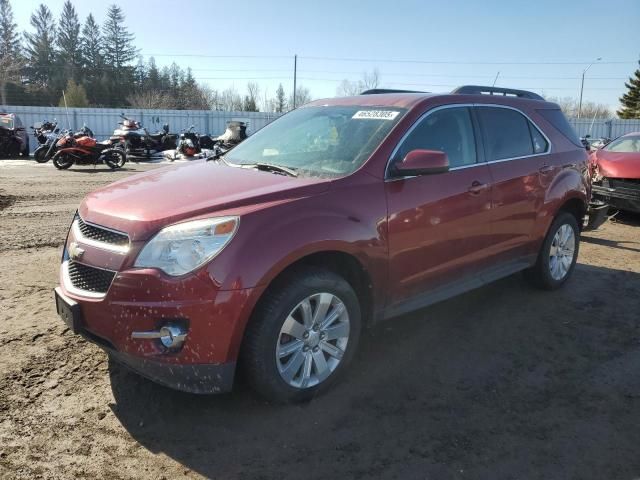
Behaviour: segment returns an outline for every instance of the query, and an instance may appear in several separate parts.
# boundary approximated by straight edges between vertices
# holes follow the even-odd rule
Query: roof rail
[[[429,93],[427,92],[410,90],[388,89],[381,89],[375,88],[377,89],[372,89],[366,90],[360,93],[360,95],[385,94],[390,93]]]
[[[529,91],[507,88],[488,86],[464,85],[455,89],[450,93],[455,94],[487,94],[491,95],[514,96],[521,98],[543,101],[545,100],[543,97],[535,93]]]

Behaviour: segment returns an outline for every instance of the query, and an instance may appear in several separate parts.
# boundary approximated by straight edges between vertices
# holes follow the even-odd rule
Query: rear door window
[[[426,116],[411,132],[401,145],[396,159],[403,159],[411,150],[421,149],[441,151],[447,154],[451,168],[471,165],[477,162],[474,132],[469,107],[453,107],[439,110]]]
[[[477,111],[482,127],[488,161],[502,160],[527,156],[534,154],[534,143],[527,118],[516,110],[506,108],[478,106]],[[538,147],[546,151],[546,141],[543,137],[544,143],[539,142]]]

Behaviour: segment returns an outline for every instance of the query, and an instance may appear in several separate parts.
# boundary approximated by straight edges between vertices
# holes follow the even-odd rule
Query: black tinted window
[[[529,121],[529,126],[531,134],[533,145],[534,153],[538,154],[539,153],[543,153],[547,151],[548,147],[548,142],[537,128]]]
[[[573,128],[568,122],[566,118],[560,109],[545,110],[537,110],[538,113],[546,120],[550,123],[568,139],[577,146],[583,147],[583,146]]]
[[[423,119],[413,130],[401,146],[398,157],[403,158],[410,150],[422,149],[442,151],[446,153],[451,167],[470,165],[476,163],[476,156],[475,141],[469,108],[459,107],[461,108],[447,108],[437,111]]]
[[[522,114],[514,110],[504,108],[488,107],[479,107],[478,111],[484,134],[488,160],[491,161],[525,156],[533,154],[533,146],[528,121]]]

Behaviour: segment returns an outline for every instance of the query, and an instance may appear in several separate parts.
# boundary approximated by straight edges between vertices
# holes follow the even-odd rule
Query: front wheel
[[[119,149],[114,149],[104,154],[104,162],[112,169],[116,169],[120,168],[125,165],[126,159],[126,154]]]
[[[540,250],[536,264],[525,272],[526,278],[537,287],[548,290],[555,290],[564,284],[572,274],[578,257],[580,232],[575,216],[567,212],[560,212],[552,224]]]
[[[59,152],[54,155],[52,162],[56,168],[62,170],[70,168],[74,162],[73,157],[63,152]]]
[[[311,398],[330,387],[350,362],[357,348],[361,327],[361,312],[357,296],[350,284],[337,274],[321,269],[309,268],[298,271],[279,282],[269,290],[256,309],[247,330],[242,351],[242,359],[249,382],[263,397],[276,402],[302,401]]]
[[[46,163],[49,159],[47,155],[49,148],[48,146],[41,146],[36,149],[34,153],[34,159],[35,159],[37,163]]]

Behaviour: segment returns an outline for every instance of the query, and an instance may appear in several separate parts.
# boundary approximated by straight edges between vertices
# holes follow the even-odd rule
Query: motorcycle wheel
[[[126,156],[120,149],[115,149],[108,152],[104,154],[104,161],[110,168],[114,170],[120,168],[125,164],[126,160]]]
[[[73,158],[66,154],[62,152],[57,152],[54,156],[52,160],[53,163],[56,168],[62,170],[70,168],[74,162]]]
[[[34,159],[35,159],[37,163],[44,163],[48,162],[49,158],[47,157],[48,147],[39,147],[35,150],[34,155]]]

